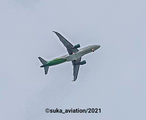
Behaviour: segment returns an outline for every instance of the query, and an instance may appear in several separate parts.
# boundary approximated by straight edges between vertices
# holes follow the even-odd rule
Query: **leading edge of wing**
[[[53,31],[59,38],[60,40],[66,48],[69,54],[73,54],[71,53],[76,52],[79,50],[76,48],[74,48],[72,44],[67,40],[59,33],[55,31]]]
[[[79,64],[81,60],[81,58],[78,59],[73,61],[72,60],[73,68],[73,72],[74,80],[73,80],[74,82],[77,78],[79,70],[80,64]]]
[[[66,47],[72,48],[73,46],[69,41],[64,38],[61,34],[55,31],[53,31],[59,38],[62,43],[63,43],[65,47],[68,46]]]

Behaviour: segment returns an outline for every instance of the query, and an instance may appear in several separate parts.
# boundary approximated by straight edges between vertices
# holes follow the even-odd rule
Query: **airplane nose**
[[[96,51],[99,47],[100,49],[100,45],[96,45]]]

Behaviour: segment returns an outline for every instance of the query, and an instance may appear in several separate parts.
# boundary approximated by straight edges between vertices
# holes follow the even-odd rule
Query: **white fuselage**
[[[87,54],[91,52],[93,52],[99,48],[101,46],[97,45],[90,45],[92,46],[88,46],[81,49],[77,52],[70,55],[67,55],[60,57],[63,58],[67,59],[67,61],[71,61],[76,60],[83,56],[83,55]]]

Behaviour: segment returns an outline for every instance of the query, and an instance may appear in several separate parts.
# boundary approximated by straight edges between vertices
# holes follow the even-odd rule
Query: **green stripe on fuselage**
[[[60,64],[67,61],[67,59],[61,58],[57,58],[55,59],[54,59],[50,61],[46,62],[48,63],[42,66],[51,66],[55,65]]]

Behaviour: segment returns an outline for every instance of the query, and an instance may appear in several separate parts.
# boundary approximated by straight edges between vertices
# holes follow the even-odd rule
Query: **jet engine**
[[[73,48],[79,48],[80,46],[80,44],[76,44],[78,45],[74,45]]]
[[[80,65],[82,65],[86,64],[86,61],[84,60],[80,62]]]

